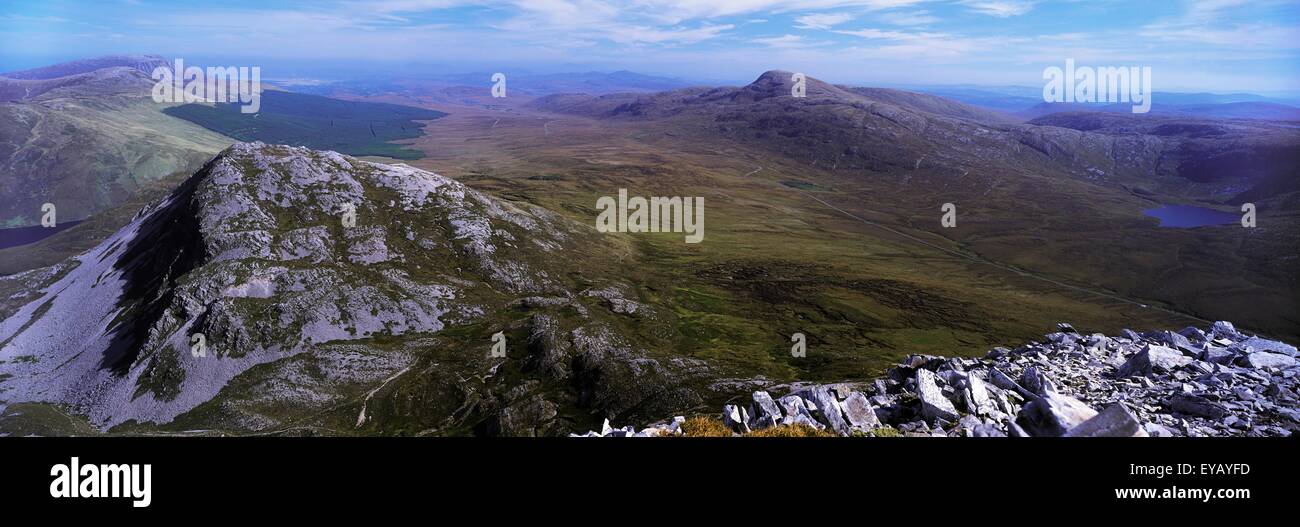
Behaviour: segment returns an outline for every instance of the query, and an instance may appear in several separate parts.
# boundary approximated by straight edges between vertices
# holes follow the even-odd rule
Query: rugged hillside
[[[1100,169],[1122,173],[1135,167],[1143,169],[1135,181],[1157,191],[1197,198],[1236,203],[1247,201],[1282,201],[1300,190],[1300,131],[1291,125],[1263,121],[1217,120],[1183,117],[1091,113],[1057,113],[1029,121],[1031,125],[1072,129],[1082,132],[1074,142],[1059,142],[1051,146],[1073,157],[1096,159]],[[1110,141],[1097,141],[1092,134],[1101,134]],[[1300,209],[1295,203],[1290,203],[1292,209]]]
[[[532,101],[531,108],[644,130],[636,138],[662,150],[714,154],[718,160],[744,158],[758,180],[768,175],[792,193],[796,190],[857,217],[940,242],[949,251],[1004,265],[1008,273],[1029,272],[1071,286],[1122,298],[1137,306],[1160,305],[1201,320],[1231,319],[1262,333],[1285,338],[1294,337],[1300,312],[1293,299],[1300,289],[1300,262],[1290,256],[1300,247],[1300,199],[1293,159],[1300,150],[1300,133],[1282,124],[1228,121],[1140,120],[1126,128],[1097,127],[1060,116],[1033,123],[1011,123],[985,111],[933,97],[893,91],[841,87],[808,78],[806,98],[791,97],[791,73],[772,70],[746,86],[682,90],[649,95],[621,94],[603,96],[557,95]],[[1260,210],[1256,229],[1216,224],[1186,229],[1162,228],[1143,212],[1169,203],[1205,206],[1230,214],[1241,214],[1236,201],[1254,199]],[[959,219],[955,228],[942,228],[939,211],[944,203],[954,204]],[[1097,115],[1106,122],[1123,116]],[[772,189],[752,187],[755,192],[772,193]]]
[[[145,71],[164,64],[158,57],[107,57],[0,76],[0,184],[6,191],[0,199],[0,228],[39,224],[42,203],[54,203],[60,222],[80,220],[127,200],[143,186],[167,176],[191,173],[232,140],[161,112],[167,105],[155,103],[149,95],[153,81]]]
[[[497,201],[447,178],[405,166],[373,164],[335,153],[240,142],[213,159],[168,198],[142,211],[130,224],[91,251],[52,267],[0,279],[5,300],[0,309],[0,397],[9,406],[0,428],[30,430],[22,417],[55,408],[88,418],[95,427],[125,431],[187,429],[251,432],[493,434],[526,435],[556,433],[587,424],[599,416],[645,416],[699,404],[704,399],[688,384],[710,371],[703,362],[681,359],[657,360],[621,333],[629,320],[648,327],[658,315],[652,307],[623,297],[623,284],[604,275],[621,250],[590,230],[535,206]],[[508,335],[509,358],[492,358],[488,354],[497,331]],[[193,337],[202,333],[207,356],[192,354]],[[355,209],[355,226],[343,225],[348,207]]]
[[[1149,187],[1156,195],[1168,193],[1184,198],[1227,202],[1241,195],[1273,197],[1296,190],[1295,160],[1300,154],[1300,131],[1286,124],[1252,121],[1217,121],[1185,117],[1137,116],[1101,113],[1058,113],[1021,125],[1008,116],[935,96],[890,89],[841,87],[808,77],[805,99],[791,97],[791,72],[768,71],[748,85],[739,88],[689,89],[648,95],[618,94],[599,96],[564,94],[539,98],[530,107],[551,112],[615,119],[668,120],[679,126],[702,128],[831,170],[881,172],[935,168],[951,174],[970,174],[988,184],[988,172],[1032,172],[1059,175],[1100,185]]]

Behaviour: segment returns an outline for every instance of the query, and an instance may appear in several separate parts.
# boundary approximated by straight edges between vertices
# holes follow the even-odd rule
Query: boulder
[[[1190,340],[1197,342],[1203,342],[1207,340],[1207,336],[1205,332],[1193,326],[1189,326],[1179,331],[1178,334]]]
[[[948,421],[956,421],[959,416],[954,406],[943,394],[935,383],[934,374],[927,370],[917,370],[915,376],[916,392],[921,402],[921,412],[923,417],[928,420],[942,419]]]
[[[736,433],[749,433],[751,430],[747,423],[749,421],[747,413],[744,408],[736,405],[727,404],[723,408],[723,420],[725,425]]]
[[[780,409],[776,403],[766,391],[756,391],[752,393],[753,399],[753,404],[751,407],[751,412],[754,428],[765,428],[777,425],[781,422],[783,416]]]
[[[1147,437],[1148,434],[1135,415],[1126,407],[1122,404],[1116,403],[1108,407],[1097,415],[1070,429],[1063,436],[1068,437]]]
[[[1167,404],[1171,410],[1186,415],[1204,417],[1212,419],[1220,419],[1228,415],[1228,410],[1221,404],[1210,400],[1198,395],[1185,393],[1179,393],[1170,397]]]
[[[1181,352],[1164,346],[1153,344],[1147,344],[1144,349],[1130,358],[1117,370],[1120,377],[1139,375],[1145,376],[1154,373],[1167,373],[1190,363],[1191,359],[1185,356]]]
[[[876,395],[880,396],[887,395],[889,391],[888,389],[888,385],[884,379],[876,379],[873,384],[875,391]]]
[[[1297,347],[1281,342],[1257,337],[1251,337],[1238,343],[1238,346],[1244,348],[1248,347],[1258,352],[1267,352],[1276,353],[1292,357],[1297,357]]]
[[[1288,368],[1297,364],[1297,359],[1293,357],[1278,353],[1262,352],[1249,353],[1239,358],[1237,362],[1242,366],[1258,369],[1265,368]]]
[[[1005,390],[1012,391],[1026,398],[1032,398],[1033,393],[1023,387],[1009,376],[996,368],[990,368],[989,378],[993,385]]]
[[[881,424],[872,406],[863,393],[859,392],[852,392],[841,404],[843,416],[852,429],[864,432],[879,428]]]
[[[1180,334],[1169,331],[1161,331],[1146,335],[1150,339],[1164,344],[1175,349],[1196,352],[1200,351],[1189,341],[1188,338]]]
[[[829,388],[820,388],[813,391],[812,396],[817,409],[816,415],[820,416],[822,422],[832,430],[841,435],[847,435],[851,432],[849,425],[845,420],[842,414],[840,404]],[[917,370],[928,372],[929,370]]]
[[[1095,416],[1099,413],[1075,398],[1057,393],[1049,393],[1030,402],[1019,413],[1017,423],[1035,437],[1042,436],[1054,437],[1063,435],[1069,430]]]
[[[988,391],[985,386],[984,381],[975,375],[968,375],[967,384],[963,392],[963,400],[968,412],[978,416],[986,416],[996,408],[990,399]]]
[[[1036,395],[1044,395],[1050,392],[1056,392],[1055,384],[1036,366],[1030,366],[1023,371],[1020,383],[1023,387]]]
[[[1223,321],[1217,321],[1212,325],[1211,332],[1216,338],[1225,338],[1233,340],[1237,340],[1244,337],[1235,328],[1231,322]]]
[[[825,428],[823,424],[818,423],[805,404],[804,399],[796,395],[788,395],[779,399],[778,402],[782,409],[784,416],[780,424],[787,426],[797,424],[803,424],[819,429]]]
[[[1230,364],[1236,358],[1237,354],[1229,349],[1223,347],[1209,346],[1200,354],[1200,360],[1218,364]]]

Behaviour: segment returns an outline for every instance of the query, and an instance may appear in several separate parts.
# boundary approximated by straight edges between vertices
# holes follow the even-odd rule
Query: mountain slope
[[[242,432],[283,430],[309,419],[321,433],[470,433],[524,435],[555,433],[590,424],[593,415],[649,415],[698,404],[701,396],[683,384],[709,370],[699,361],[657,361],[620,334],[621,319],[655,317],[653,308],[623,298],[621,285],[592,264],[620,251],[582,227],[537,207],[494,200],[447,178],[405,166],[368,163],[335,153],[240,142],[211,161],[168,198],[141,212],[131,223],[91,251],[52,267],[0,279],[7,300],[0,308],[0,398],[10,404],[45,403],[85,417],[96,427],[138,431],[169,423],[178,430],[197,428]],[[510,333],[510,359],[488,357],[492,333]],[[197,332],[205,337],[206,357],[196,357],[190,347]],[[356,226],[345,226],[342,213],[355,206]]]
[[[926,165],[949,173],[969,173],[986,180],[979,172],[1046,172],[1104,185],[1150,186],[1188,198],[1225,202],[1257,185],[1284,188],[1277,180],[1296,181],[1286,160],[1300,152],[1300,132],[1290,126],[1263,122],[1225,122],[1163,116],[1137,116],[1100,113],[1059,113],[1022,124],[1003,115],[935,96],[888,89],[840,87],[807,77],[806,98],[791,97],[791,73],[771,70],[741,88],[688,89],[649,95],[616,94],[599,97],[573,94],[546,96],[529,104],[534,109],[596,118],[670,121],[675,126],[716,133],[839,171],[914,171]],[[1218,163],[1215,174],[1205,174],[1212,159],[1236,159],[1255,158],[1254,164]],[[1212,140],[1202,140],[1194,129],[1214,130]],[[1219,181],[1219,185],[1197,185],[1209,179]]]
[[[161,67],[170,69],[173,65],[161,56],[144,54],[146,55],[111,55],[79,60],[14,72],[0,73],[0,77],[28,80],[41,79],[53,79],[98,71],[98,70],[121,67],[135,70],[150,75],[155,68]]]
[[[125,201],[147,183],[180,173],[191,173],[213,154],[231,143],[230,139],[162,113],[166,105],[153,102],[149,94],[154,81],[140,69],[154,63],[143,59],[136,67],[122,66],[120,60],[86,61],[21,72],[20,79],[0,78],[0,183],[6,190],[0,201],[0,226],[12,227],[39,224],[43,203],[55,204],[60,222],[83,219]],[[108,63],[110,68],[91,69]]]
[[[975,112],[957,112],[933,99],[834,86],[808,78],[806,98],[791,97],[789,72],[765,72],[749,86],[692,89],[648,95],[622,94],[597,97],[561,94],[532,101],[532,109],[639,129],[636,139],[662,150],[744,160],[757,179],[767,179],[860,218],[933,241],[951,253],[1002,264],[1008,274],[1032,273],[1052,281],[1124,299],[1142,308],[1159,304],[1200,319],[1233,318],[1254,330],[1292,339],[1300,313],[1295,305],[1297,260],[1278,256],[1293,253],[1300,242],[1295,220],[1300,209],[1292,158],[1300,148],[1300,132],[1279,123],[1200,122],[1189,128],[1161,127],[1158,118],[1140,118],[1134,131],[1076,128],[1059,121],[1016,123],[989,120]],[[1168,203],[1200,205],[1229,213],[1240,212],[1234,201],[1255,199],[1262,218],[1254,230],[1232,225],[1177,229],[1162,228],[1143,211]],[[954,204],[959,220],[953,229],[939,223],[942,205]],[[1230,131],[1224,138],[1200,138],[1195,131],[1205,127]],[[750,185],[745,192],[760,192],[751,199],[771,200],[771,190]]]

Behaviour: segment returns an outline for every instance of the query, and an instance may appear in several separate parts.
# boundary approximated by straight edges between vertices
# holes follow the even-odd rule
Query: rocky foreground
[[[771,427],[805,426],[842,435],[879,435],[886,430],[908,436],[965,437],[1008,437],[1289,436],[1300,428],[1300,363],[1295,346],[1238,332],[1230,322],[1216,322],[1207,332],[1192,326],[1177,332],[1161,331],[1138,334],[1127,329],[1118,337],[1081,334],[1068,324],[1059,324],[1059,332],[1048,334],[1045,341],[1027,344],[1016,349],[994,348],[982,359],[912,355],[872,383],[796,384],[779,386],[753,394],[751,404],[725,404],[721,418],[735,435]],[[637,431],[634,427],[612,428],[607,421],[602,431],[583,435],[604,437],[682,435],[684,418],[678,417]]]

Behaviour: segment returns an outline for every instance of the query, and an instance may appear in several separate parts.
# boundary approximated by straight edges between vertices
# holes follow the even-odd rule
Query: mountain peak
[[[0,327],[0,344],[37,357],[31,364],[0,363],[0,371],[25,381],[6,394],[6,399],[58,401],[76,408],[97,424],[109,426],[129,420],[165,422],[215,396],[231,379],[253,366],[286,358],[326,344],[438,332],[447,326],[481,318],[492,294],[561,294],[554,261],[544,255],[560,249],[576,231],[571,223],[543,209],[495,200],[441,175],[407,166],[372,163],[327,151],[259,143],[236,143],[216,156],[168,197],[144,210],[133,221],[93,249],[54,268],[51,282],[29,292],[34,299],[10,318],[24,323]],[[208,357],[190,354],[195,334],[204,334]]]
[[[741,89],[738,98],[754,100],[761,100],[766,98],[791,95],[796,84],[795,79],[796,73],[783,70],[770,70],[765,72],[752,82]],[[856,98],[852,93],[810,76],[805,75],[804,80],[805,97],[812,99],[826,99],[851,100]]]

